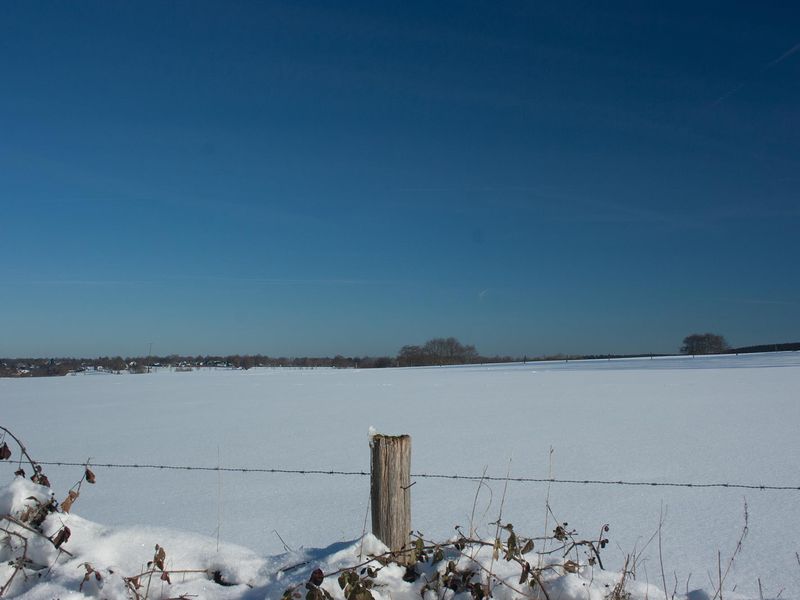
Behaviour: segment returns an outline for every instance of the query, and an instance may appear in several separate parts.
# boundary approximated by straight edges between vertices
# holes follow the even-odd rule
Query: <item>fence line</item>
[[[513,477],[425,473],[411,473],[411,479],[435,479],[481,481],[560,484],[603,485],[691,488],[703,489],[712,488],[745,489],[768,491],[800,491],[800,485],[777,485],[707,482],[696,483],[690,482],[661,482],[614,480]],[[91,468],[172,470],[218,472],[314,475],[343,476],[370,476],[369,471],[355,471],[311,469],[252,468],[240,467],[171,465],[120,463],[99,463],[91,462]],[[86,462],[40,461],[36,463],[43,466],[62,466],[85,467]]]

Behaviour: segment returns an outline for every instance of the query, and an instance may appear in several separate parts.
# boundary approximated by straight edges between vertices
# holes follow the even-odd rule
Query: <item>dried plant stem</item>
[[[601,559],[600,554],[594,541],[584,540],[578,541],[573,539],[568,547],[566,544],[561,549],[565,548],[564,553],[565,557],[572,550],[582,546],[588,547],[594,556],[601,570],[605,570]]]
[[[208,575],[209,573],[208,569],[165,569],[164,572],[177,575],[184,574],[200,574],[200,573]],[[146,575],[153,575],[160,571],[159,571],[154,568],[145,570],[136,575],[125,577],[126,580],[131,580],[142,577]]]
[[[458,550],[459,553],[472,561],[480,570],[487,574],[487,584],[494,576],[491,570],[485,567],[471,558],[460,550]],[[537,583],[538,587],[544,595],[546,600],[550,600],[549,596],[546,590],[543,586],[541,580],[536,572],[531,571],[531,575]],[[523,591],[505,581],[498,579],[497,583],[506,587],[518,594],[524,597],[528,595]]]
[[[278,538],[281,542],[285,551],[288,552],[293,552],[293,549],[287,545],[287,544],[277,530],[274,529],[273,532]]]
[[[746,500],[744,503],[744,523],[741,533],[734,550],[728,561],[724,573],[721,568],[721,559],[720,552],[718,552],[718,576],[719,588],[715,593],[711,600],[723,600],[722,596],[723,592],[722,588],[725,580],[736,558],[742,549],[744,540],[749,532],[749,512]]]
[[[6,582],[0,589],[0,596],[3,596],[4,594],[10,587],[17,574],[24,569],[25,562],[29,560],[27,557],[28,544],[27,543],[27,538],[17,532],[12,531],[6,527],[3,531],[10,536],[13,535],[18,537],[22,540],[23,548],[22,556],[18,557],[14,562],[14,569]]]
[[[499,542],[500,531],[502,518],[502,514],[507,491],[510,474],[511,465],[512,461],[509,458],[509,462],[498,514],[498,518],[496,523],[495,542],[495,550],[493,551],[488,572],[487,588],[489,597],[492,597],[491,588],[491,581],[493,577],[493,569],[495,558],[498,552],[497,551],[496,546]]]
[[[144,598],[148,598],[149,596],[149,592],[151,584],[153,574],[153,569],[151,569],[148,573],[148,579],[146,588]]]
[[[477,539],[461,536],[459,539],[443,543],[436,543],[419,537],[420,546],[412,549],[425,553],[433,551],[439,551],[445,548],[451,548],[486,576],[487,587],[491,586],[494,577],[493,569],[483,565],[467,552],[467,546],[475,546],[487,548],[492,547],[493,554],[496,549],[496,542]],[[541,569],[532,567],[520,554],[512,554],[506,558],[516,563],[537,587],[537,595],[541,595],[546,600],[551,600],[542,580],[542,573],[549,570],[556,572],[556,566],[549,566]],[[356,564],[346,566],[332,572],[323,574],[323,578],[335,577],[346,572],[356,572],[373,562],[388,564],[397,558],[397,552],[388,551],[378,555],[370,556]],[[496,579],[495,584],[505,587],[523,597],[529,598],[531,592],[522,589],[502,579]],[[291,571],[312,564],[309,560],[280,569],[281,572]],[[593,541],[585,540],[573,544],[582,545],[594,544]],[[551,553],[565,548],[567,544],[563,544],[558,548],[550,550]],[[627,577],[627,568],[628,562],[626,561],[626,571],[623,575],[623,584]],[[150,571],[144,571],[139,577],[146,575]],[[174,574],[179,571],[169,571]],[[502,506],[500,516],[502,518]]]
[[[629,572],[628,567],[630,559],[630,555],[627,555],[625,561],[620,579],[607,597],[610,600],[622,600],[627,597],[625,592],[625,588],[628,572]]]
[[[83,475],[80,480],[73,485],[70,489],[70,491],[76,491],[79,495],[83,482],[87,480],[87,476],[89,471],[91,457],[89,457],[84,465],[85,469]]]
[[[366,533],[367,522],[370,510],[371,494],[371,489],[370,493],[367,499],[364,517],[361,537],[361,541],[359,551],[359,561],[362,560],[363,556],[364,540]]]
[[[550,497],[553,475],[553,456],[554,450],[552,446],[550,446],[548,456],[548,485],[547,485],[544,528],[543,536],[545,540],[543,549],[546,550],[548,533],[550,510]],[[540,555],[537,567],[542,568],[542,559]]]
[[[665,596],[665,600],[667,600],[667,589],[664,566],[663,562],[662,543],[662,532],[664,520],[664,516],[663,503],[660,512],[658,532],[658,542],[659,562],[662,581],[663,588]]]
[[[38,472],[37,471],[37,463],[32,458],[27,451],[25,446],[20,439],[16,436],[8,429],[0,425],[0,430],[1,430],[12,438],[20,448],[21,454],[25,456],[32,468],[34,473]]]
[[[28,526],[10,515],[0,515],[0,520],[6,520],[15,525],[24,529],[49,541],[55,546],[54,541],[41,532],[35,529]],[[59,547],[58,549],[65,554],[73,558],[74,558],[74,555],[65,549]]]
[[[477,486],[473,502],[472,510],[470,516],[470,537],[474,537],[476,533],[474,522],[475,513],[479,497],[480,491],[482,486],[486,485],[484,481],[488,467],[485,465],[482,474]]]
[[[217,462],[218,480],[217,493],[218,497],[217,508],[217,520],[216,543],[216,551],[219,552],[221,531],[222,511],[222,475],[220,455],[220,449],[218,444],[217,449]]]

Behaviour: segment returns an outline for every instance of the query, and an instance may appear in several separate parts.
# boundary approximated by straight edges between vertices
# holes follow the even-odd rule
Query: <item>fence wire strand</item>
[[[633,486],[646,487],[664,487],[706,489],[711,488],[746,489],[768,491],[800,491],[800,485],[778,485],[708,482],[664,482],[586,479],[538,478],[528,477],[509,477],[451,474],[423,473],[411,473],[411,479],[430,479],[513,482],[526,483]],[[91,468],[126,469],[141,469],[241,473],[284,474],[341,476],[370,476],[368,471],[356,471],[313,469],[292,469],[245,467],[199,466],[120,463],[103,463],[91,462]],[[85,467],[87,462],[41,461],[36,464],[47,466]]]

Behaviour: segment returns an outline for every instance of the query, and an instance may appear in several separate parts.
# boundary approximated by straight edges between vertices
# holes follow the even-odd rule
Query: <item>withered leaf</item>
[[[526,560],[525,562],[518,582],[520,585],[526,582],[531,570],[530,565]]]
[[[370,591],[365,588],[358,588],[353,591],[350,597],[351,600],[374,600],[374,597]],[[330,598],[330,596],[325,590],[321,590],[326,593],[326,600]]]
[[[165,581],[169,584],[171,584],[171,581],[168,572],[164,571],[161,575],[160,579],[163,581]]]
[[[414,565],[410,565],[406,567],[405,572],[403,576],[403,581],[411,583],[417,581],[420,576],[416,569]]]
[[[482,585],[477,582],[468,587],[474,600],[481,600],[489,595]]]
[[[82,581],[79,586],[79,591],[81,591],[85,583],[90,580],[93,573],[95,578],[98,583],[102,581],[102,577],[100,573],[94,569],[90,563],[86,562],[81,565],[87,570],[84,576]]]
[[[534,547],[534,543],[533,540],[529,539],[523,547],[521,551],[521,554],[526,554],[532,551]]]
[[[15,471],[14,475],[18,477],[23,477],[23,479],[26,475],[24,469],[20,468],[16,471]]]
[[[85,478],[87,482],[91,484],[95,484],[96,482],[96,477],[94,473],[87,467],[85,471]]]
[[[11,450],[10,449],[7,444],[7,443],[4,442],[0,447],[0,460],[6,460],[10,458],[12,454]]]
[[[310,577],[309,582],[316,586],[320,586],[324,580],[324,573],[319,567],[312,572]]]
[[[79,495],[79,492],[74,490],[70,490],[66,499],[61,502],[61,507],[63,512],[68,513],[70,512],[72,505]]]
[[[563,541],[567,541],[567,534],[566,530],[563,525],[559,525],[554,529],[553,536],[556,540]]]
[[[332,596],[325,590],[307,583],[306,588],[308,591],[306,595],[306,600],[332,600]],[[349,596],[355,600],[355,596]]]
[[[50,487],[50,483],[48,478],[39,470],[31,477],[31,481],[46,487]]]
[[[71,535],[71,531],[68,526],[64,526],[55,536],[52,540],[56,548],[58,548],[62,545],[68,541]]]
[[[515,555],[517,551],[517,540],[516,536],[513,532],[513,528],[509,529],[510,533],[511,532],[507,541],[507,547],[505,555],[505,560],[510,562]]]
[[[156,553],[154,557],[153,564],[154,562],[155,567],[162,571],[164,570],[164,564],[166,556],[166,553],[163,547],[156,545]]]
[[[564,570],[570,573],[574,573],[578,572],[579,568],[579,566],[576,562],[569,560],[565,562],[563,566]]]
[[[499,538],[496,538],[493,547],[492,559],[495,561],[498,560],[499,556],[500,550],[502,547],[502,545]]]
[[[84,576],[83,580],[82,581],[79,586],[79,591],[82,591],[83,586],[90,578],[90,572],[87,572]]]

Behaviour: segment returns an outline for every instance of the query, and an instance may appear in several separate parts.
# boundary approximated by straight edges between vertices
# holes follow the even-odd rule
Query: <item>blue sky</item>
[[[695,331],[718,331],[736,345],[800,340],[800,6],[791,2],[755,3],[431,2],[5,2],[0,9],[0,300],[0,356],[144,354],[152,341],[154,353],[260,353],[276,355],[393,354],[403,345],[450,334],[488,354],[675,352],[684,336]]]

